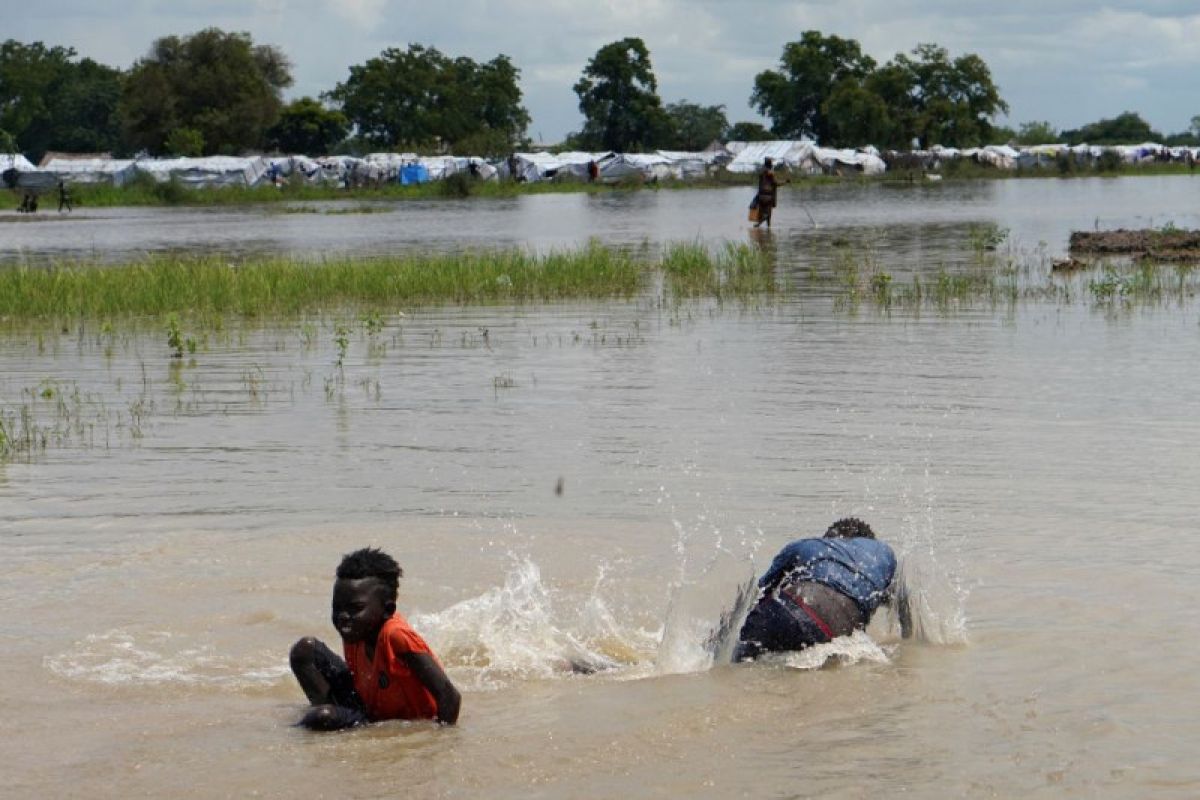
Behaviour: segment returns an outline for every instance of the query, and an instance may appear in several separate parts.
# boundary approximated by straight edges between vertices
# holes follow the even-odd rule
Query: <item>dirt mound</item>
[[[1073,255],[1088,255],[1092,256],[1115,255],[1175,261],[1186,260],[1200,260],[1200,231],[1168,228],[1154,229],[1099,231],[1078,231],[1070,233],[1069,252]]]

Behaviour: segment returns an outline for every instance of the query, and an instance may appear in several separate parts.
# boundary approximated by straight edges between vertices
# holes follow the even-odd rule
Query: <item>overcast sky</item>
[[[535,141],[556,142],[582,124],[572,87],[589,58],[604,44],[629,36],[641,37],[648,47],[663,100],[725,105],[729,121],[762,120],[747,103],[756,73],[776,67],[784,44],[810,29],[857,40],[880,64],[927,41],[947,48],[953,58],[969,52],[983,57],[1011,110],[1001,125],[1043,120],[1062,130],[1134,110],[1164,135],[1184,131],[1200,110],[1200,0],[821,0],[817,2],[777,0],[295,0],[0,0],[0,38],[69,46],[100,62],[125,69],[146,53],[153,39],[170,34],[185,35],[209,26],[250,33],[256,43],[276,44],[292,60],[295,82],[286,97],[315,96],[347,78],[349,65],[362,63],[388,47],[419,43],[484,62],[503,52],[520,68],[524,102],[533,119],[528,132]]]

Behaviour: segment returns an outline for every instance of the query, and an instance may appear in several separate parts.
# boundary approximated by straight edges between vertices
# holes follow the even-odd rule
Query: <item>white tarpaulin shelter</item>
[[[849,171],[870,175],[883,174],[886,170],[886,165],[874,147],[863,148],[859,150],[847,149],[819,148],[814,148],[814,157],[824,173],[838,173]]]
[[[43,162],[38,171],[53,174],[56,184],[59,179],[69,183],[105,183],[117,186],[122,186],[135,175],[134,161],[131,159],[94,158],[83,159],[69,158],[52,158]]]
[[[792,171],[810,173],[819,167],[815,159],[815,147],[813,142],[806,140],[775,140],[755,142],[729,142],[726,148],[735,153],[734,158],[725,166],[728,171],[738,173],[754,173],[761,169],[766,158],[770,157],[776,166],[785,166]]]
[[[135,162],[135,168],[152,176],[160,183],[174,178],[189,186],[254,186],[266,175],[270,165],[266,158],[256,157],[211,156],[196,158],[142,159]]]
[[[725,154],[720,150],[708,150],[699,152],[658,150],[656,154],[667,160],[674,178],[684,180],[705,177],[710,167],[716,163]]]
[[[0,153],[0,173],[10,169],[15,169],[19,171],[31,171],[35,169],[34,165],[25,158],[22,154],[18,153],[9,154],[7,153]]]
[[[615,156],[610,152],[591,153],[578,150],[555,154],[539,152],[531,153],[515,153],[513,157],[516,163],[515,178],[528,182],[543,180],[551,180],[562,175],[587,180],[587,164],[593,160],[600,166],[604,160]],[[500,165],[500,173],[505,176],[510,175],[507,159]]]

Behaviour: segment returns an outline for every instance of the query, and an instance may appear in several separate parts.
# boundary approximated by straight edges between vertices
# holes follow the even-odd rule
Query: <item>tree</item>
[[[586,121],[577,139],[588,149],[603,149],[621,152],[634,152],[658,147],[667,143],[670,137],[670,120],[657,93],[657,85],[647,48],[640,38],[630,37],[601,47],[585,67],[582,76],[573,88],[579,99],[579,108]]]
[[[1137,144],[1150,141],[1161,141],[1163,137],[1135,112],[1125,112],[1115,117],[1088,124],[1076,130],[1063,131],[1062,136],[1068,143],[1073,145],[1082,143],[1100,145],[1129,144]]]
[[[350,77],[324,96],[340,105],[347,119],[357,128],[358,136],[377,146],[416,149],[471,149],[471,154],[496,155],[509,152],[523,137],[530,119],[521,102],[522,94],[518,85],[519,71],[503,53],[483,65],[464,57],[452,59],[435,49],[411,43],[406,51],[391,47],[362,65],[350,66]]]
[[[826,140],[829,145],[854,147],[869,144],[892,147],[896,142],[896,127],[887,104],[883,98],[857,79],[848,78],[837,83],[821,107],[827,131]]]
[[[197,157],[202,155],[204,148],[204,142],[202,134],[197,130],[190,128],[177,128],[168,135],[164,144],[165,152],[170,155],[184,157]]]
[[[688,151],[702,150],[715,140],[719,140],[724,137],[729,126],[723,105],[704,106],[683,100],[679,102],[668,104],[665,109],[673,135],[672,148]]]
[[[933,44],[919,44],[912,52],[913,58],[898,53],[889,66],[905,76],[911,89],[903,98],[901,108],[906,105],[911,112],[910,120],[911,132],[925,146],[936,144],[957,147],[966,147],[988,144],[991,137],[991,118],[1000,111],[1008,111],[1008,105],[1001,98],[985,62],[978,55],[968,54],[951,61],[946,49]]]
[[[228,154],[264,148],[267,130],[277,121],[282,106],[281,91],[292,83],[289,60],[276,48],[268,45],[254,45],[249,33],[228,33],[216,28],[209,28],[186,37],[169,36],[156,40],[147,56],[135,63],[126,79],[121,95],[120,115],[127,140],[134,149],[143,148],[153,153],[163,153],[167,137],[178,128],[190,128],[201,134],[206,154]]]
[[[87,59],[74,63],[75,52],[72,48],[47,47],[39,41],[29,45],[8,39],[0,47],[0,128],[12,134],[18,148],[38,161],[47,150],[110,151],[119,147],[119,128],[115,112],[120,89],[120,71]]]
[[[758,122],[741,121],[732,125],[727,132],[727,141],[768,141],[777,138],[764,126]]]
[[[1016,137],[1016,143],[1023,145],[1054,144],[1060,141],[1059,135],[1053,126],[1047,121],[1032,121],[1020,124]]]
[[[849,79],[862,81],[875,69],[875,61],[863,53],[857,41],[833,36],[823,36],[818,30],[804,31],[800,40],[785,44],[778,71],[768,70],[756,75],[751,105],[771,120],[773,133],[782,138],[812,137],[824,142],[831,131],[823,107],[841,81]]]
[[[312,97],[302,97],[285,106],[278,121],[268,132],[268,142],[274,148],[285,153],[319,156],[331,153],[334,147],[346,137],[350,126],[347,118],[339,111],[328,109]]]

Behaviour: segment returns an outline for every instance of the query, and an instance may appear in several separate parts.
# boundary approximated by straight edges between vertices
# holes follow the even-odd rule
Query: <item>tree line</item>
[[[528,146],[529,113],[522,103],[519,68],[503,53],[484,63],[419,44],[386,49],[376,57],[350,67],[347,79],[320,95],[283,102],[283,91],[292,84],[291,61],[278,47],[254,43],[249,34],[209,28],[187,36],[162,36],[126,71],[79,56],[73,48],[8,40],[0,44],[0,152],[23,152],[37,160],[47,151],[196,156],[266,151],[312,154],[397,150],[500,155]],[[873,145],[897,150],[936,144],[963,147],[1002,142],[1115,144],[1148,141],[1200,145],[1200,115],[1192,119],[1191,130],[1165,138],[1132,111],[1070,131],[1057,131],[1047,122],[1024,123],[1019,130],[995,127],[991,121],[1007,108],[985,62],[975,53],[952,57],[945,48],[925,43],[880,65],[853,40],[806,30],[797,41],[785,44],[777,67],[757,74],[749,100],[771,126],[749,121],[729,123],[724,106],[661,100],[648,48],[640,38],[630,37],[603,46],[588,60],[574,89],[585,124],[563,143],[573,149],[634,152],[658,149],[699,150],[715,140],[815,139],[825,146]]]

